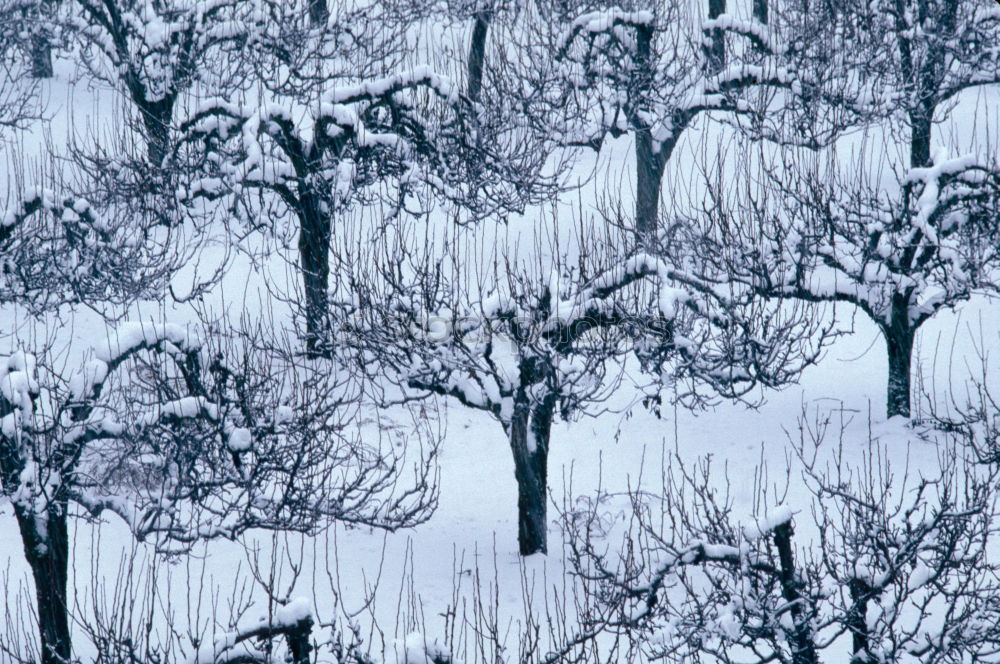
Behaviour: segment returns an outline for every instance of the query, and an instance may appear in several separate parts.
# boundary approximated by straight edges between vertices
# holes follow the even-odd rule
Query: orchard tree
[[[181,97],[195,86],[202,86],[204,94],[228,94],[238,87],[237,54],[250,43],[262,20],[251,4],[232,0],[211,0],[207,2],[143,2],[136,0],[73,0],[79,10],[74,27],[82,42],[82,58],[94,78],[124,91],[137,114],[149,164],[153,169],[163,168],[165,159],[173,152],[172,130]]]
[[[812,145],[819,144],[849,119],[845,113],[830,113],[821,120],[814,117],[814,101],[839,89],[846,96],[855,86],[834,68],[823,67],[837,42],[824,32],[824,8],[791,1],[769,9],[766,0],[755,1],[751,18],[727,12],[726,0],[708,0],[708,19],[699,16],[690,3],[665,3],[574,12],[564,3],[553,1],[543,22],[557,25],[561,31],[552,41],[563,111],[553,122],[559,142],[599,150],[609,139],[627,135],[633,136],[636,172],[634,226],[640,241],[650,247],[656,240],[662,182],[666,167],[683,134],[704,114],[736,116],[759,136]]]
[[[777,157],[744,158],[738,170],[760,170],[765,177],[736,184],[711,174],[703,236],[690,242],[702,262],[718,266],[765,297],[850,303],[874,321],[883,335],[888,358],[887,415],[909,417],[911,410],[911,361],[915,336],[921,325],[942,309],[954,307],[976,292],[997,292],[1000,257],[1000,169],[987,144],[978,143],[965,153],[962,140],[946,134],[942,125],[958,119],[977,88],[1000,82],[1000,59],[995,50],[982,46],[1000,40],[1000,10],[981,2],[914,0],[879,8],[861,3],[845,5],[840,30],[855,35],[856,48],[866,54],[866,66],[855,72],[872,94],[863,146],[849,159],[833,151],[818,158],[786,151]]]
[[[446,171],[448,156],[438,139],[437,128],[425,121],[426,114],[414,105],[414,97],[424,91],[447,102],[452,95],[451,83],[424,68],[355,85],[332,88],[313,109],[305,122],[294,119],[291,111],[281,107],[231,104],[220,100],[204,106],[185,126],[190,135],[204,142],[209,150],[228,137],[240,143],[237,159],[219,169],[239,193],[251,188],[270,194],[297,223],[298,262],[305,296],[306,341],[311,352],[329,354],[330,333],[328,303],[331,240],[335,218],[357,202],[378,195],[378,189],[388,181],[397,181],[404,197],[410,180],[419,181],[436,170]]]
[[[334,365],[307,361],[281,344],[265,345],[268,334],[262,327],[223,337],[216,332],[203,343],[191,329],[168,323],[124,323],[75,370],[67,371],[50,352],[38,357],[21,349],[3,358],[0,367],[0,490],[13,507],[27,560],[35,581],[42,664],[64,664],[72,659],[68,596],[69,518],[76,515],[116,514],[140,540],[150,541],[159,551],[180,552],[206,538],[235,538],[251,528],[311,533],[332,519],[392,529],[425,521],[434,505],[433,447],[414,466],[413,486],[401,487],[396,483],[409,468],[397,452],[366,443],[346,426],[356,406],[356,389]]]
[[[275,64],[283,76],[261,76],[261,98],[240,104],[217,99],[204,102],[182,126],[188,141],[202,150],[213,167],[188,193],[189,198],[227,198],[230,208],[256,228],[282,238],[297,237],[297,264],[304,294],[305,335],[310,353],[331,354],[328,304],[331,252],[339,221],[370,208],[381,212],[380,225],[389,225],[402,216],[422,213],[442,202],[461,222],[506,215],[546,192],[546,179],[538,175],[547,159],[545,149],[535,149],[502,115],[477,113],[452,81],[428,66],[400,67],[400,45],[410,24],[391,14],[392,4],[355,10],[345,5],[332,15],[322,31],[294,29],[294,14],[286,21],[268,22],[261,62]],[[261,225],[260,217],[275,220]]]
[[[359,363],[401,389],[401,393],[389,392],[386,401],[438,395],[491,415],[503,428],[511,449],[518,489],[518,538],[521,555],[547,552],[547,465],[552,423],[598,412],[622,379],[622,361],[633,352],[657,375],[657,384],[668,380],[693,400],[705,399],[705,392],[737,399],[758,385],[782,385],[815,359],[808,348],[814,321],[781,312],[758,309],[722,284],[713,284],[671,267],[651,254],[628,252],[626,237],[602,224],[603,232],[582,229],[568,239],[540,229],[520,255],[515,241],[501,246],[484,228],[457,232],[436,243],[425,232],[397,230],[382,241],[377,251],[365,251],[366,241],[338,253],[351,258],[339,268],[343,298],[338,304],[338,341],[342,347],[354,349]]]

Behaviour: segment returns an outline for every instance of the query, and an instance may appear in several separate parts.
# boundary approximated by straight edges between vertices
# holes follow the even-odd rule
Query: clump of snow
[[[304,597],[299,597],[292,600],[286,604],[276,609],[274,615],[273,625],[278,626],[292,626],[305,620],[313,618],[312,606],[309,600]]]
[[[395,664],[432,664],[435,659],[449,661],[449,653],[440,646],[437,641],[429,642],[421,632],[411,632],[405,636],[401,643],[397,643],[395,650],[396,654]]]
[[[228,434],[227,441],[227,445],[230,450],[234,452],[244,452],[250,450],[252,445],[252,439],[251,432],[245,428],[235,428]]]
[[[138,322],[126,322],[111,332],[103,343],[98,345],[96,349],[97,358],[105,362],[119,361],[124,355],[144,347],[153,347],[165,340],[181,348],[192,350],[200,348],[200,342],[191,330],[176,324],[168,323]]]
[[[344,104],[384,96],[394,90],[422,85],[429,87],[450,102],[456,99],[457,89],[448,77],[438,74],[426,65],[420,65],[408,71],[378,79],[369,80],[356,85],[342,86],[335,88],[323,97],[323,102],[329,104]]]
[[[0,396],[15,408],[26,414],[33,412],[32,401],[32,395],[39,394],[39,387],[36,376],[35,358],[32,354],[18,351],[8,356],[6,363],[0,364]]]
[[[791,522],[793,516],[793,512],[791,508],[785,505],[781,505],[774,508],[762,518],[758,520],[752,525],[744,527],[743,531],[746,539],[750,541],[755,541],[763,537],[767,536],[780,526]]]

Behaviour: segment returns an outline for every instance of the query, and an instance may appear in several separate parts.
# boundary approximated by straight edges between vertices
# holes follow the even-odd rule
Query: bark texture
[[[67,597],[68,561],[68,535],[66,502],[54,501],[43,517],[39,517],[20,506],[15,505],[15,513],[21,536],[26,559],[30,567],[36,588],[36,596],[39,631],[41,639],[41,664],[68,664],[71,660],[71,638],[69,625]]]

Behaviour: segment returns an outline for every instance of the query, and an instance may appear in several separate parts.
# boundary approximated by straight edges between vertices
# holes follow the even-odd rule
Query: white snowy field
[[[833,342],[817,365],[806,370],[798,384],[761,394],[758,408],[725,401],[696,412],[664,403],[658,416],[642,405],[632,379],[641,380],[635,367],[626,364],[622,384],[598,415],[554,424],[549,465],[549,555],[520,558],[517,541],[517,490],[509,446],[501,426],[489,416],[444,399],[429,404],[427,417],[442,416],[438,509],[426,524],[393,533],[335,524],[317,537],[251,535],[237,540],[200,543],[189,557],[156,558],[146,545],[135,544],[127,528],[113,517],[73,520],[69,601],[83,621],[124,601],[136,632],[148,616],[157,639],[175,638],[178,661],[212,661],[197,646],[231,629],[237,607],[247,610],[240,620],[251,624],[270,610],[253,574],[273,575],[286,600],[305,598],[319,623],[356,624],[367,650],[387,663],[424,664],[428,645],[449,640],[456,661],[493,661],[491,653],[476,653],[474,628],[496,625],[502,642],[515,657],[528,615],[543,623],[558,612],[556,603],[571,600],[577,582],[568,572],[560,513],[592,500],[620,526],[631,512],[628,491],[661,492],[667,469],[679,459],[691,466],[710,456],[717,488],[729,491],[735,514],[747,523],[784,505],[802,525],[798,547],[818,546],[817,534],[809,526],[811,502],[791,446],[802,421],[832,421],[821,458],[841,451],[848,464],[861,465],[874,444],[896,468],[931,474],[939,462],[938,446],[921,425],[884,420],[887,367],[883,340],[870,321],[845,305],[827,314],[853,323],[853,330]],[[967,380],[996,380],[995,355],[1000,346],[1000,303],[983,296],[937,315],[920,331],[915,352],[915,420],[928,416],[922,391],[943,403],[952,396],[961,403]],[[42,89],[48,119],[16,144],[0,144],[0,168],[50,144],[58,151],[68,131],[114,121],[114,92],[67,82],[72,74],[62,61],[56,79]],[[63,352],[68,366],[114,332],[114,325],[86,308],[68,309],[36,321],[13,304],[0,307],[0,356],[44,339]],[[280,257],[258,266],[235,253],[220,284],[204,297],[205,306],[233,320],[283,306],[267,302],[266,280],[297,278]],[[10,504],[0,503],[0,573],[5,599],[0,628],[17,629],[31,622],[32,584]],[[120,320],[186,323],[193,318],[189,307],[166,301],[137,303]],[[426,415],[399,409],[376,412],[373,406],[357,422],[366,435],[393,435],[392,422]],[[222,248],[207,247],[174,281],[179,293],[225,260]],[[628,184],[632,144],[622,139],[604,154],[597,173],[619,173]],[[85,661],[99,652],[76,626],[76,654]],[[757,502],[758,477],[781,493],[789,463],[787,495],[777,498],[772,487],[762,505]],[[996,106],[979,99],[966,113],[969,118],[992,117]],[[596,199],[592,182],[579,195],[585,209]],[[532,229],[532,214],[515,223],[514,235]],[[20,176],[9,166],[0,173],[1,186]],[[684,173],[686,155],[670,167]],[[1000,542],[992,542],[992,556],[1000,558]],[[571,606],[566,629],[574,630]],[[579,166],[581,174],[591,171],[586,161]]]

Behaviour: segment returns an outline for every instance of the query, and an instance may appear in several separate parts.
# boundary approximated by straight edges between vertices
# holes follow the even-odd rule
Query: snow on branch
[[[89,202],[82,198],[71,196],[60,197],[52,190],[42,187],[38,187],[28,192],[17,206],[0,215],[0,242],[4,241],[28,218],[37,212],[46,211],[53,213],[65,224],[77,224],[82,223],[98,232],[103,237],[107,236],[108,228],[101,218],[95,214]]]
[[[314,620],[311,604],[307,599],[300,597],[276,608],[270,618],[263,618],[255,622],[249,622],[200,646],[187,660],[187,664],[221,664],[238,661],[271,661],[266,654],[248,641],[266,642],[282,636],[286,640],[292,664],[306,664],[311,661],[309,655],[312,649],[309,641]]]
[[[970,170],[978,165],[975,155],[969,154],[955,158],[945,158],[939,151],[932,166],[923,168],[911,168],[903,178],[903,186],[921,183],[923,187],[917,202],[916,212],[912,217],[912,223],[933,245],[939,242],[937,231],[929,223],[932,217],[938,212],[942,197],[944,180],[952,178]]]
[[[448,77],[438,74],[429,65],[422,65],[408,71],[379,79],[370,80],[355,85],[335,87],[323,95],[323,102],[329,104],[351,104],[386,97],[409,88],[424,86],[431,90],[450,103],[455,103],[457,99],[458,89]]]
[[[566,32],[557,40],[557,58],[564,57],[572,42],[578,35],[584,34],[592,35],[609,32],[619,27],[624,26],[649,30],[655,25],[655,15],[649,11],[627,11],[617,7],[613,9],[593,11],[582,14],[573,20]]]
[[[97,359],[112,364],[118,364],[128,355],[144,349],[151,349],[164,342],[168,342],[185,352],[198,351],[201,347],[201,342],[190,327],[169,323],[139,322],[127,322],[120,325],[108,334],[105,340],[95,348]]]
[[[777,40],[773,38],[773,27],[755,20],[751,21],[740,19],[730,14],[722,14],[717,17],[705,20],[702,25],[703,34],[708,38],[712,32],[717,30],[729,32],[746,37],[757,47],[770,55],[781,55],[784,51],[784,46]]]

